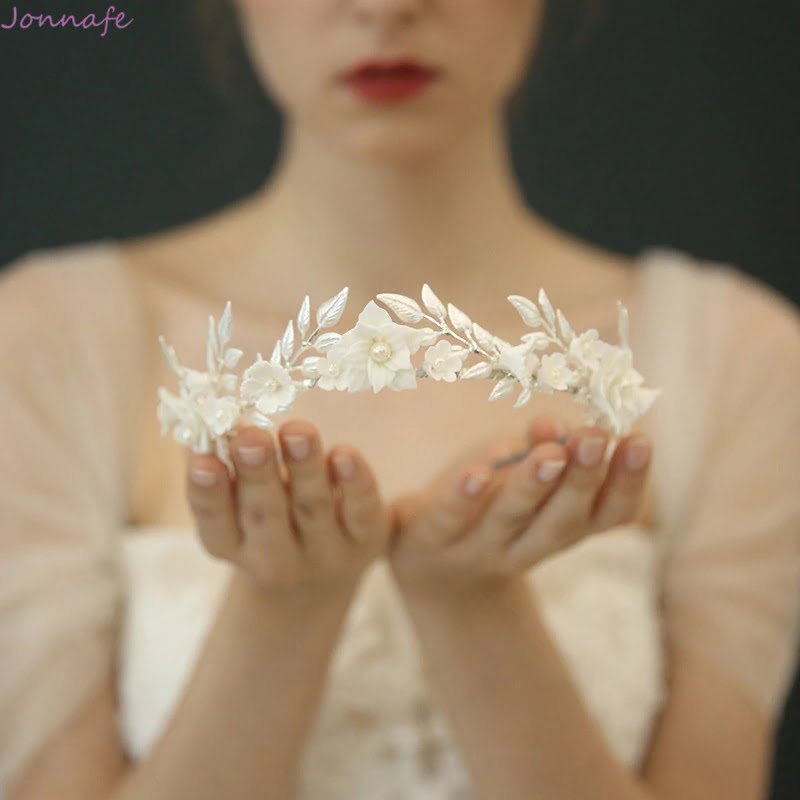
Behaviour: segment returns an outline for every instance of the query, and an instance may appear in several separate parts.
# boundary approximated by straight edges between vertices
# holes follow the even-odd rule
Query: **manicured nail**
[[[545,483],[549,483],[555,480],[562,472],[567,462],[564,460],[547,460],[540,463],[536,473],[539,480]]]
[[[581,440],[579,444],[577,453],[579,462],[584,466],[594,466],[599,463],[605,449],[605,439],[598,437],[588,437]]]
[[[267,453],[265,448],[260,446],[243,446],[238,448],[238,455],[241,462],[247,466],[254,467],[261,466],[266,463],[267,457]]]
[[[333,458],[333,462],[337,477],[343,480],[347,480],[351,478],[355,475],[355,463],[353,459],[349,454],[343,453],[337,453]]]
[[[483,490],[489,481],[489,476],[484,472],[477,473],[469,473],[463,483],[463,490],[468,496],[472,496],[476,495]]]
[[[298,435],[285,436],[284,440],[290,455],[295,461],[300,461],[306,458],[310,452],[310,441],[306,436]]]
[[[644,467],[649,459],[650,451],[650,447],[648,441],[642,437],[637,437],[630,442],[626,450],[625,463],[627,468],[633,470],[638,470]]]
[[[216,472],[196,467],[191,469],[191,478],[194,483],[200,486],[207,487],[213,486],[218,481],[218,476]]]

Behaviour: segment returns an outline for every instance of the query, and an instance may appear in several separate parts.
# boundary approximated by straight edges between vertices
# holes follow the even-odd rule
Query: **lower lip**
[[[433,73],[414,73],[377,76],[368,77],[362,76],[354,76],[346,79],[347,85],[361,97],[371,102],[384,103],[399,101],[416,95],[423,91],[434,79]]]

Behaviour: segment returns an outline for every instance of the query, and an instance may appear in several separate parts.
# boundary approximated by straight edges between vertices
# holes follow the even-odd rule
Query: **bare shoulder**
[[[211,213],[175,227],[120,242],[119,248],[124,262],[136,277],[143,280],[164,280],[181,287],[192,287],[203,294],[206,283],[208,291],[213,291],[209,277],[217,265],[227,263],[237,259],[248,243],[254,208],[254,196],[248,196]]]

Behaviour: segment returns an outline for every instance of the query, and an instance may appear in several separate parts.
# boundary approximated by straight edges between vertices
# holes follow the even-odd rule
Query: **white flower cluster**
[[[267,362],[259,353],[255,362],[245,370],[241,382],[233,371],[243,352],[227,346],[233,325],[230,301],[217,325],[209,316],[206,373],[183,367],[162,335],[159,339],[167,363],[179,378],[179,396],[160,386],[158,413],[162,436],[171,433],[174,439],[197,453],[213,452],[233,470],[226,439],[240,420],[266,429],[274,424],[269,416],[290,411],[297,395],[312,388],[352,392],[415,389],[418,377],[450,382],[460,379],[490,379],[495,383],[488,397],[491,402],[521,387],[513,407],[525,406],[535,392],[569,392],[587,408],[587,421],[621,436],[627,435],[636,419],[648,410],[662,390],[644,387],[642,375],[633,367],[628,338],[628,310],[618,301],[618,347],[602,341],[594,327],[579,335],[574,332],[560,309],[554,310],[543,288],[539,291],[538,304],[517,294],[507,297],[532,332],[525,333],[515,346],[490,333],[450,302],[446,306],[426,283],[421,290],[422,305],[407,296],[391,293],[378,294],[376,298],[395,314],[397,322],[372,299],[362,311],[355,326],[344,333],[320,332],[339,323],[347,301],[347,287],[320,305],[312,333],[309,295],[305,297],[295,321],[291,319]],[[412,364],[413,356],[424,347],[424,355],[419,366]],[[479,360],[465,368],[469,356],[477,356]],[[318,354],[297,360],[310,349]],[[411,327],[424,321],[434,326]]]

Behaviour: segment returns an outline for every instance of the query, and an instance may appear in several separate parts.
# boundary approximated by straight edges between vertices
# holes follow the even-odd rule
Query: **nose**
[[[413,22],[427,0],[350,0],[349,6],[359,22],[366,24],[386,26],[402,26]]]

